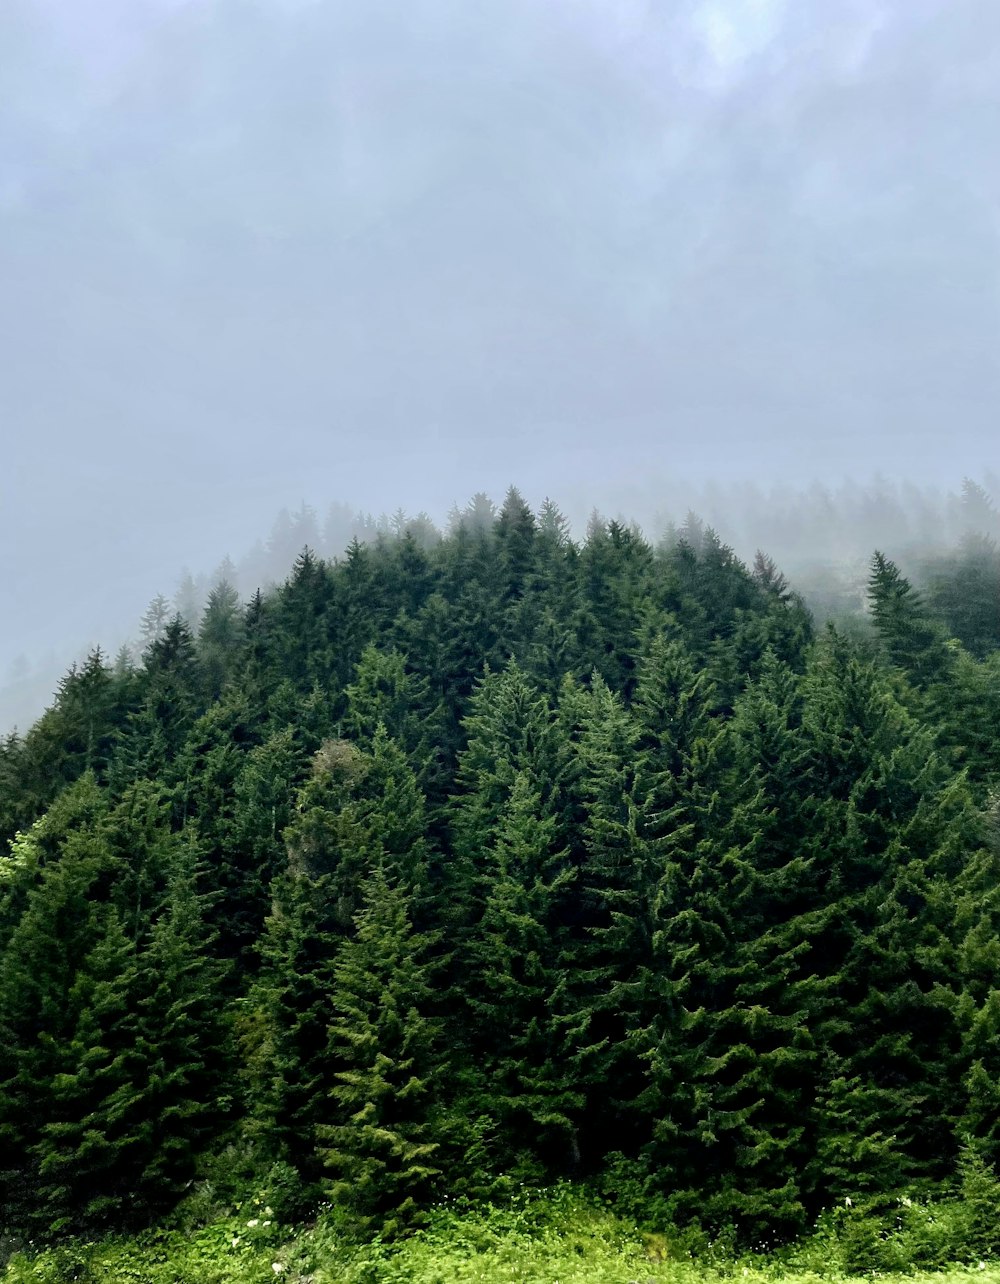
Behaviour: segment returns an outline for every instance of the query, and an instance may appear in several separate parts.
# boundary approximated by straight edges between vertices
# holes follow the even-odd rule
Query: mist
[[[994,420],[1000,391],[1000,174],[995,147],[1000,111],[1000,10],[982,0],[914,0],[904,6],[845,0],[725,0],[664,6],[633,0],[518,0],[310,3],[305,0],[10,0],[0,12],[0,424],[3,429],[0,684],[22,692],[0,707],[0,727],[29,719],[50,676],[87,646],[125,641],[152,595],[175,592],[184,568],[209,577],[224,554],[244,559],[281,509],[429,512],[436,522],[480,489],[499,499],[512,481],[534,502],[549,494],[580,522],[592,506],[657,528],[695,508],[740,549],[756,541],[787,561],[804,548],[789,511],[816,530],[822,492],[889,490],[899,494],[909,539],[922,511],[936,530],[963,478],[996,469]]]

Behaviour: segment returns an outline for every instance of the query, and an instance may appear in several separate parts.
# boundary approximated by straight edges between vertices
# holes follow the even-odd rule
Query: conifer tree
[[[334,617],[335,580],[329,568],[307,546],[296,559],[285,588],[276,600],[268,622],[270,654],[280,667],[282,676],[291,681],[299,692],[306,692],[316,680],[324,682],[342,665],[342,657],[333,654],[330,645],[330,627]]]
[[[431,939],[414,932],[405,887],[390,881],[379,864],[363,881],[355,934],[344,941],[336,961],[329,1005],[330,1022],[327,1055],[332,1084],[317,1132],[318,1153],[329,1175],[327,1186],[332,1203],[346,1210],[360,1233],[392,1236],[415,1221],[437,1188],[442,1174],[443,1144],[448,1134],[443,1097],[444,1064],[438,1023],[433,1016]]]
[[[144,1059],[138,1049],[135,943],[127,938],[115,908],[105,902],[93,911],[95,943],[79,963],[65,997],[68,1015],[65,1039],[51,1083],[48,1110],[30,1154],[37,1165],[35,1196],[53,1232],[128,1223],[136,1195],[134,1158],[144,1127],[152,1123],[136,1107]]]
[[[520,493],[514,486],[508,490],[495,527],[499,559],[504,582],[504,595],[509,600],[521,597],[528,585],[534,568],[536,527],[535,518]]]
[[[483,909],[459,957],[471,1019],[470,1047],[479,1082],[471,1113],[496,1120],[496,1166],[530,1174],[571,1171],[579,1161],[578,1120],[583,1101],[572,1063],[565,1060],[558,1014],[568,1006],[563,990],[566,953],[565,907],[575,874],[565,850],[558,847],[555,817],[545,814],[525,772],[517,772],[489,849],[484,852]]]
[[[916,685],[924,686],[945,676],[950,666],[949,654],[940,633],[930,618],[921,598],[895,564],[877,550],[872,559],[868,590],[872,616],[890,661],[902,668]]]
[[[431,698],[429,679],[410,670],[406,657],[399,651],[382,652],[370,644],[364,650],[356,668],[354,680],[345,690],[346,704],[344,727],[348,737],[366,749],[370,749],[380,725],[406,754],[423,788],[439,795],[444,786],[440,744],[443,738],[446,715],[440,698]]]
[[[307,1182],[319,1178],[313,1145],[326,1081],[326,1026],[333,965],[342,935],[340,925],[325,915],[323,894],[302,867],[293,864],[273,883],[273,904],[259,942],[260,964],[239,1019],[237,1033],[245,1065],[243,1078],[247,1102],[246,1134],[266,1158],[292,1164]]]
[[[39,1182],[40,1144],[47,1124],[57,1117],[53,1087],[66,1070],[68,1051],[73,1035],[73,1014],[69,999],[82,964],[97,946],[100,935],[100,885],[113,879],[113,861],[97,830],[107,806],[92,776],[86,776],[66,793],[17,845],[3,897],[14,898],[0,962],[0,1152],[3,1156],[0,1198],[7,1224],[23,1226],[46,1216],[34,1201]]]
[[[137,680],[138,707],[132,710],[118,743],[109,771],[112,788],[122,789],[135,779],[156,777],[178,753],[191,726],[201,709],[200,678],[194,641],[189,629],[179,617],[175,617],[145,650],[143,669]]]
[[[627,1150],[638,1145],[634,1103],[644,1090],[645,1064],[642,1034],[652,1016],[645,1004],[651,993],[643,982],[653,965],[650,897],[657,875],[650,862],[651,851],[642,834],[641,805],[636,792],[638,724],[597,673],[586,690],[564,685],[559,715],[565,735],[569,730],[563,721],[569,709],[576,705],[575,753],[577,770],[571,787],[580,807],[579,829],[576,833],[578,868],[571,913],[571,958],[567,961],[565,986],[570,1010],[563,1024],[566,1052],[587,1095],[586,1124],[581,1130],[581,1149],[590,1161],[608,1150]]]
[[[109,813],[92,777],[84,777],[25,838],[15,879],[22,882],[22,907],[0,964],[0,1027],[4,1034],[0,1088],[0,1127],[23,1166],[7,1175],[7,1199],[16,1206],[30,1187],[38,1203],[20,1208],[20,1216],[56,1232],[70,1225],[130,1224],[168,1206],[193,1171],[194,1158],[218,1114],[217,1099],[226,1091],[218,965],[213,960],[188,848],[170,833],[152,786],[141,786]],[[187,1025],[184,1041],[172,1044],[170,1031]]]
[[[326,1053],[326,1027],[336,959],[343,941],[352,936],[365,878],[376,867],[413,889],[409,911],[428,919],[428,854],[423,799],[403,755],[380,726],[369,756],[345,741],[327,742],[315,757],[311,777],[301,789],[295,816],[284,834],[288,849],[287,869],[275,880],[273,905],[261,943],[261,968],[252,988],[242,1037],[249,1058],[248,1083],[255,1102],[251,1131],[276,1155],[300,1167],[308,1177],[316,1177],[312,1141],[329,1081]]]
[[[229,582],[221,579],[210,592],[202,614],[198,634],[198,651],[205,692],[210,700],[219,697],[238,659],[243,641],[243,617],[238,594]]]
[[[162,594],[158,594],[150,603],[140,622],[140,644],[144,651],[164,636],[170,617],[170,606],[167,600]]]
[[[953,975],[957,894],[967,850],[974,846],[975,814],[966,788],[934,751],[932,737],[900,706],[879,670],[856,659],[843,641],[832,635],[819,651],[806,678],[803,732],[810,757],[809,788],[813,800],[812,839],[817,856],[816,875],[833,894],[814,917],[808,966],[815,967],[824,991],[812,1024],[828,1078],[821,1085],[821,1102],[836,1088],[839,1114],[851,1106],[854,1130],[887,1140],[881,1168],[872,1163],[852,1175],[855,1189],[889,1189],[906,1178],[943,1172],[951,1161],[959,1089],[955,1058],[959,1037],[948,978]],[[816,1189],[835,1194],[830,1173],[845,1173],[846,1154],[819,1146],[812,1180]],[[845,1132],[842,1127],[827,1135],[835,1140]]]
[[[477,687],[464,723],[467,740],[457,769],[461,800],[454,819],[456,849],[469,857],[488,844],[493,829],[510,795],[517,772],[525,772],[540,795],[543,806],[550,810],[558,807],[562,762],[551,707],[526,678],[518,665],[512,661],[502,673],[487,672]]]
[[[810,1021],[816,1002],[816,985],[805,962],[817,899],[804,798],[806,764],[800,735],[801,703],[793,673],[769,655],[760,679],[738,697],[733,719],[727,726],[721,793],[725,803],[696,849],[686,913],[696,906],[715,932],[713,952],[688,957],[679,990],[685,1009],[682,1038],[695,1086],[693,1132],[687,1139],[689,1178],[699,1183],[697,1197],[707,1217],[719,1223],[734,1219],[747,1233],[801,1231],[806,1210],[798,1176],[809,1149],[804,1122],[812,1099],[815,1053]],[[698,1173],[689,1168],[692,1153],[698,1154]]]

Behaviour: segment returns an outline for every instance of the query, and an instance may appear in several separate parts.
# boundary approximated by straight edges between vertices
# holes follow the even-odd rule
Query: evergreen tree
[[[356,668],[354,680],[345,690],[347,704],[344,726],[348,736],[365,748],[370,748],[380,725],[407,755],[422,784],[438,793],[443,785],[440,749],[446,716],[440,700],[431,698],[429,680],[411,671],[404,655],[398,651],[382,652],[370,644],[364,650]]]
[[[0,1025],[5,1039],[0,1061],[0,1130],[18,1165],[5,1173],[4,1201],[15,1219],[55,1233],[74,1226],[133,1225],[170,1206],[193,1171],[196,1154],[219,1118],[218,1098],[226,1091],[218,965],[213,960],[188,848],[163,826],[163,809],[146,805],[153,788],[138,789],[110,813],[92,777],[84,777],[25,838],[8,895],[20,886],[21,909],[0,962]],[[186,1029],[182,1041],[172,1041],[172,1030]]]
[[[243,617],[237,592],[228,581],[222,580],[210,591],[201,619],[198,635],[198,652],[206,693],[210,699],[218,698],[239,657],[243,640]]]
[[[578,1120],[583,1102],[572,1063],[564,1059],[558,1012],[567,1005],[562,992],[567,959],[564,908],[575,873],[564,850],[558,848],[555,817],[542,813],[541,800],[524,772],[518,772],[500,816],[491,848],[484,853],[483,904],[474,928],[460,954],[471,1026],[470,1050],[479,1080],[469,1111],[496,1121],[495,1162],[499,1171],[513,1170],[534,1176],[541,1172],[571,1173],[579,1161]]]
[[[849,1102],[855,1131],[886,1140],[882,1168],[873,1163],[852,1174],[855,1189],[892,1189],[908,1178],[945,1172],[952,1157],[955,1114],[958,1108],[956,1055],[959,1037],[949,983],[954,971],[956,892],[963,874],[964,852],[975,846],[975,812],[965,786],[935,753],[932,738],[899,704],[879,671],[853,657],[843,641],[832,636],[813,662],[806,681],[802,729],[811,759],[808,785],[813,801],[812,836],[818,855],[816,872],[828,890],[828,901],[814,917],[808,966],[815,968],[825,990],[812,1026],[826,1066],[820,1101],[836,1090],[841,1115]],[[828,1195],[848,1194],[831,1186],[831,1172],[845,1173],[847,1154],[818,1147],[813,1184]],[[830,1133],[839,1148],[843,1126]],[[820,1107],[820,1136],[826,1134]]]
[[[713,530],[692,516],[654,550],[635,526],[594,516],[579,546],[551,502],[535,518],[514,489],[499,509],[478,495],[441,538],[428,520],[339,512],[330,564],[305,549],[286,580],[238,607],[230,563],[196,627],[153,603],[142,656],[109,666],[98,650],[70,670],[38,723],[0,743],[0,1213],[20,1233],[119,1232],[167,1213],[227,1134],[252,1142],[253,1164],[292,1163],[317,1199],[325,1190],[361,1234],[400,1232],[443,1192],[495,1193],[513,1180],[584,1174],[646,1195],[651,1218],[731,1225],[750,1243],[795,1233],[832,1200],[962,1183],[981,1244],[999,1146],[1000,876],[992,794],[999,780],[1000,671],[988,498],[969,487],[949,515],[966,542],[923,565],[924,598],[893,562],[876,553],[869,586],[872,624],[814,639],[808,611],[770,558],[746,568]],[[288,563],[316,528],[308,511],[284,517],[270,552]],[[895,495],[847,496],[858,529],[882,520]]]
[[[601,677],[595,673],[588,691],[565,685],[559,712],[564,734],[573,735],[577,770],[571,786],[579,807],[579,828],[574,831],[578,868],[569,921],[572,957],[567,961],[565,982],[569,1011],[563,1025],[567,1056],[587,1097],[586,1121],[580,1132],[581,1151],[591,1165],[608,1150],[636,1150],[640,1138],[633,1106],[644,1090],[646,1079],[643,1034],[652,1016],[645,1003],[651,997],[648,982],[653,965],[650,899],[658,873],[651,865],[651,850],[642,833],[642,811],[636,777],[639,726]],[[574,705],[576,728],[572,732],[564,720]]]
[[[713,933],[711,953],[688,954],[677,991],[684,1005],[680,1062],[693,1068],[694,1132],[685,1139],[687,1180],[698,1183],[696,1198],[708,1218],[720,1224],[732,1219],[750,1234],[801,1231],[806,1209],[798,1176],[809,1151],[804,1122],[812,1101],[815,1049],[809,1021],[816,1004],[816,986],[805,964],[817,899],[804,805],[805,755],[800,736],[801,703],[794,674],[770,656],[759,681],[740,695],[727,729],[721,793],[726,805],[697,847],[683,914],[695,910]],[[691,1171],[691,1155],[697,1153],[700,1172]]]
[[[391,1236],[415,1220],[441,1182],[442,1145],[448,1135],[442,1097],[444,1063],[438,1023],[433,1016],[431,940],[413,931],[404,887],[391,882],[379,865],[363,881],[355,934],[342,944],[334,970],[327,1055],[333,1073],[324,1120],[316,1129],[320,1156],[327,1171],[330,1199],[348,1212],[360,1232]]]
[[[150,603],[140,622],[140,642],[144,651],[164,637],[170,617],[170,608],[167,600],[162,594],[158,594]]]
[[[868,595],[873,619],[891,662],[899,666],[920,687],[946,676],[950,665],[949,656],[943,640],[930,618],[919,595],[893,562],[877,551],[873,556],[868,587]]]

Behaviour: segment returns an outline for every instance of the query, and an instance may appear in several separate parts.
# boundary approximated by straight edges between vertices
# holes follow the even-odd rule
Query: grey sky
[[[6,0],[0,7],[0,366],[2,581],[10,605],[0,640],[0,670],[15,655],[109,639],[104,621],[128,619],[185,564],[206,567],[261,535],[280,505],[343,499],[362,507],[443,510],[454,500],[516,480],[531,498],[655,494],[657,476],[803,479],[875,471],[953,482],[994,462],[1000,363],[1000,7],[991,0],[393,0]]]

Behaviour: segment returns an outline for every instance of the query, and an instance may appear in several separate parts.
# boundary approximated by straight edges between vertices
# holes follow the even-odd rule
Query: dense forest
[[[0,1221],[25,1239],[135,1228],[163,1218],[227,1167],[260,1180],[288,1219],[329,1203],[359,1235],[400,1233],[445,1196],[500,1198],[523,1183],[594,1182],[673,1224],[734,1225],[747,1240],[793,1237],[833,1202],[948,1186],[959,1172],[1000,1162],[1000,814],[992,792],[1000,775],[1000,565],[990,496],[970,487],[963,542],[910,568],[872,550],[863,618],[820,624],[769,556],[744,564],[711,528],[689,519],[652,545],[635,526],[595,519],[579,542],[553,503],[534,514],[514,489],[498,510],[480,495],[441,534],[428,522],[400,523],[328,560],[304,548],[284,584],[244,600],[225,579],[185,613],[157,598],[144,620],[142,656],[93,654],[65,676],[50,710],[0,752]]]
[[[872,549],[881,549],[903,566],[914,583],[928,590],[948,576],[953,552],[966,544],[971,563],[1000,583],[995,547],[982,539],[1000,540],[1000,516],[990,496],[1000,494],[1000,477],[986,470],[977,482],[967,478],[960,487],[922,486],[882,477],[823,485],[691,483],[675,477],[651,476],[632,489],[601,486],[599,523],[611,517],[628,526],[636,520],[652,542],[698,541],[705,525],[748,563],[764,548],[794,584],[819,624],[865,611],[865,585]],[[224,534],[201,534],[198,559],[185,566],[161,549],[141,572],[115,564],[95,582],[48,595],[60,600],[60,612],[24,611],[25,594],[11,593],[2,601],[20,626],[0,635],[0,734],[29,727],[45,709],[61,676],[96,643],[113,656],[125,645],[136,663],[159,625],[178,612],[196,633],[210,592],[223,580],[245,598],[283,583],[304,546],[325,559],[340,559],[353,541],[370,544],[408,532],[426,549],[466,519],[458,504],[448,513],[372,513],[338,500],[315,507],[305,502],[278,511],[265,536],[247,545],[231,524]],[[581,537],[594,517],[595,492],[572,492],[559,503],[574,536]],[[236,525],[255,530],[265,528],[258,513],[246,511]],[[154,586],[162,590],[141,628],[136,624]],[[35,623],[27,634],[23,627],[29,617]]]

